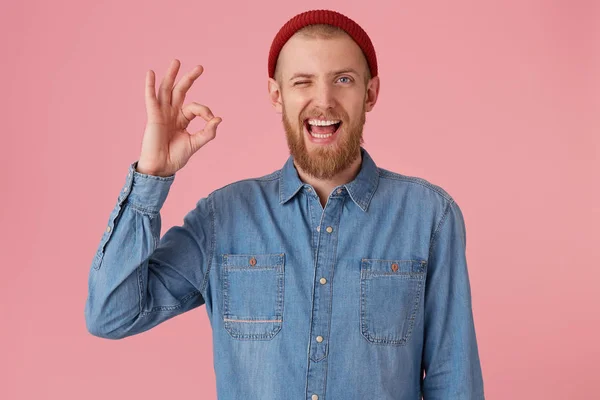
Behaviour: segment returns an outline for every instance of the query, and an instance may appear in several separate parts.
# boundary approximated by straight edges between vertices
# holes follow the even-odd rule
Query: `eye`
[[[350,83],[352,80],[351,78],[347,76],[344,76],[339,78],[340,79],[348,79],[348,82],[346,83]]]
[[[294,82],[294,86],[305,84],[310,82],[304,81],[296,81],[298,82]]]

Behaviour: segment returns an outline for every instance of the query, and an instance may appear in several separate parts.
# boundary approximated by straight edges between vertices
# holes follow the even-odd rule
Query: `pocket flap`
[[[426,272],[427,261],[423,260],[419,260],[413,259],[409,260],[403,259],[391,259],[387,260],[383,259],[369,259],[363,258],[361,264],[361,272],[370,275],[385,275],[408,274],[422,274]]]
[[[284,265],[284,253],[276,253],[266,254],[263,253],[259,254],[223,254],[223,267],[250,268],[259,268],[280,267]]]

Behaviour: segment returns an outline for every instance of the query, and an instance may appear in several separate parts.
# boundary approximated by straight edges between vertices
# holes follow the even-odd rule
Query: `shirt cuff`
[[[140,209],[146,210],[150,212],[159,212],[165,202],[171,186],[174,180],[175,174],[167,177],[162,177],[145,174],[135,171],[139,160],[130,164],[126,181],[119,196],[119,204],[123,204],[126,201]]]

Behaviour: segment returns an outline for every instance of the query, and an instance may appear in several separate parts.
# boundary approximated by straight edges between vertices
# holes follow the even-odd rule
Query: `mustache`
[[[331,113],[315,112],[311,112],[305,114],[300,117],[301,121],[303,121],[307,119],[317,119],[338,120],[343,120],[344,118],[343,116],[337,113]]]

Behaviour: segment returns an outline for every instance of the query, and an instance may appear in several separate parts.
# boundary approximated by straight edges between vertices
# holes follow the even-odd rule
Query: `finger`
[[[214,118],[212,111],[206,106],[196,102],[193,102],[188,104],[181,109],[183,117],[187,120],[187,122],[183,121],[185,126],[191,122],[196,116],[200,116],[202,118],[207,122]]]
[[[203,146],[208,142],[212,140],[216,137],[216,131],[218,126],[222,120],[220,117],[216,117],[209,121],[203,129],[189,136],[194,150],[196,151]]]
[[[171,63],[166,75],[163,79],[159,88],[158,99],[159,104],[170,104],[171,100],[171,94],[173,86],[174,81],[180,66],[180,62],[178,59],[174,59]]]
[[[155,84],[155,75],[153,70],[149,70],[146,74],[145,91],[145,101],[146,107],[148,114],[152,108],[158,107],[158,102],[156,97]]]
[[[188,91],[192,85],[195,80],[203,73],[203,67],[200,65],[198,65],[182,78],[175,86],[172,92],[172,97],[171,104],[175,107],[180,107],[183,102]]]

